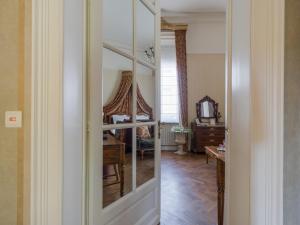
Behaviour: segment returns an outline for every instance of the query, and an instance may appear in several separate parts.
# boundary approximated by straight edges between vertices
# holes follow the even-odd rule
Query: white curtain
[[[168,123],[179,123],[179,104],[178,85],[177,72],[176,57],[175,36],[174,32],[163,32],[161,39],[161,121]]]

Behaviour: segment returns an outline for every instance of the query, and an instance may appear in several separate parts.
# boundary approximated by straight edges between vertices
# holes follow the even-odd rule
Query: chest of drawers
[[[222,144],[224,139],[225,139],[225,126],[221,124],[218,124],[214,126],[198,126],[193,122],[191,125],[193,133],[192,140],[192,148],[193,152],[205,153],[205,146],[217,146],[220,144]]]

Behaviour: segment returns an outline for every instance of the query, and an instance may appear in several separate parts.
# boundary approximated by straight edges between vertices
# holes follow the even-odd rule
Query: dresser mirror
[[[218,103],[217,103],[212,99],[208,96],[206,96],[200,100],[196,105],[197,116],[200,121],[200,122],[204,122],[205,120],[214,119],[217,123],[220,117],[220,113],[218,111]]]

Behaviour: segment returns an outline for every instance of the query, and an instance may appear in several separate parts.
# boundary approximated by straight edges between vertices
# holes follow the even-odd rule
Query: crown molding
[[[224,12],[217,12],[189,13],[180,13],[174,12],[162,11],[162,18],[165,20],[169,23],[181,23],[188,24],[207,23],[226,23],[226,13]]]

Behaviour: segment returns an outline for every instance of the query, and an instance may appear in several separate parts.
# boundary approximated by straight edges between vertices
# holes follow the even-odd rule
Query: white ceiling
[[[163,11],[171,12],[186,13],[209,12],[225,12],[226,10],[226,1],[228,0],[161,0],[161,7]]]

